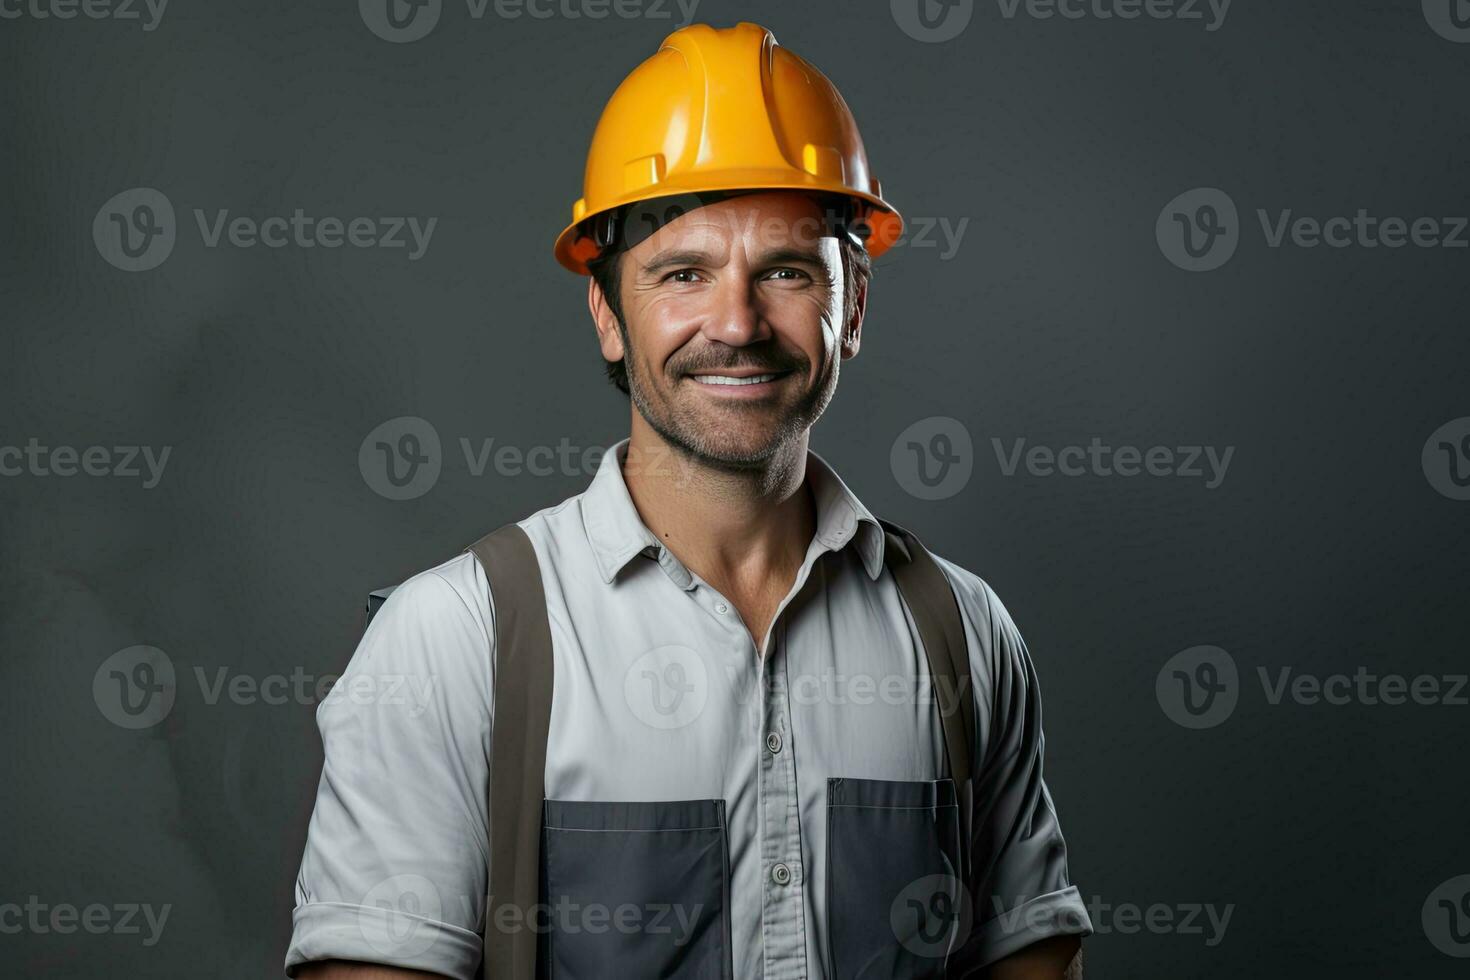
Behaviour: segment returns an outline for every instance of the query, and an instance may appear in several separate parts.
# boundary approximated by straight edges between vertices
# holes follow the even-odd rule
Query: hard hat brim
[[[732,169],[715,174],[706,171],[689,181],[669,179],[609,203],[597,211],[572,222],[557,237],[554,247],[555,257],[562,266],[579,275],[591,275],[587,263],[596,257],[601,247],[585,232],[593,218],[626,205],[672,195],[717,191],[737,191],[786,190],[840,195],[859,200],[870,205],[864,218],[871,231],[865,245],[870,258],[876,258],[888,250],[902,233],[903,221],[898,211],[879,196],[813,176],[805,180],[793,177],[789,170],[776,171]]]

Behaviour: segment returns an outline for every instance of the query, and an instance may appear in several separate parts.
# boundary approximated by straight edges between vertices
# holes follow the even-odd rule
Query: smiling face
[[[776,191],[743,195],[693,210],[672,221],[621,255],[619,271],[623,330],[594,282],[589,297],[605,359],[624,360],[632,402],[648,425],[669,445],[719,469],[758,468],[804,435],[824,411],[836,388],[841,360],[857,354],[865,295],[861,288],[844,318],[844,269],[839,241],[824,227],[819,206],[802,193]]]

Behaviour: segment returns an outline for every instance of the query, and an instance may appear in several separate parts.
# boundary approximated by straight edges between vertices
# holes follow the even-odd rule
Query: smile
[[[718,385],[741,386],[765,383],[776,379],[782,375],[777,373],[768,373],[742,377],[715,375],[692,375],[693,380],[699,383],[709,385]]]

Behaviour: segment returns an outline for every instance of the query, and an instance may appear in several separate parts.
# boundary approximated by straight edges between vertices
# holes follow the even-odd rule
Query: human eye
[[[767,278],[774,281],[795,282],[801,282],[809,280],[810,276],[801,270],[794,268],[785,267],[772,270],[767,274]]]

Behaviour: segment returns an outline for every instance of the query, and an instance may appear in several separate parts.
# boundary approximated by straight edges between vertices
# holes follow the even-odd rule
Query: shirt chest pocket
[[[965,930],[963,918],[969,914],[960,874],[960,821],[953,780],[907,781],[832,778],[828,780],[827,813],[827,880],[828,958],[835,980],[886,978],[917,980],[945,977],[946,956]]]
[[[729,980],[732,975],[729,849],[724,800],[653,802],[578,802],[546,800],[542,843],[546,928],[541,959],[551,980],[615,975],[680,980]]]

